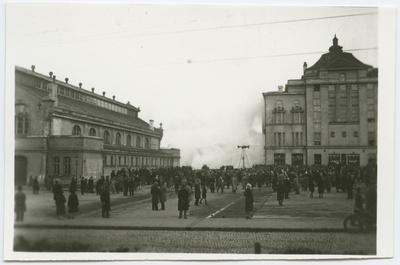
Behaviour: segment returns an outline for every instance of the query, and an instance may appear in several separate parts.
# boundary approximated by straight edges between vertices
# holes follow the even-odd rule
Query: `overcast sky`
[[[164,130],[161,147],[179,148],[181,152],[181,165],[189,165],[198,168],[205,164],[213,168],[223,165],[238,166],[241,151],[236,145],[251,145],[247,153],[250,164],[263,163],[263,138],[261,127],[263,100],[262,93],[277,90],[278,85],[285,85],[288,79],[301,79],[303,62],[307,62],[310,67],[330,48],[335,33],[343,50],[350,50],[358,59],[367,64],[378,67],[378,10],[373,8],[308,8],[253,6],[180,6],[118,5],[19,5],[7,5],[6,46],[7,66],[21,66],[27,68],[34,64],[37,72],[47,74],[51,71],[61,80],[68,76],[69,83],[75,85],[82,82],[85,89],[95,88],[95,92],[100,94],[105,90],[107,98],[115,95],[116,99],[124,103],[128,102],[142,109],[138,116],[146,121],[154,118],[157,128],[162,121]]]

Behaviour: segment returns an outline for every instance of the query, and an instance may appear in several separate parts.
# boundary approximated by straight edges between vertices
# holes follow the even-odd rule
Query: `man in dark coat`
[[[134,192],[135,184],[133,176],[129,178],[128,187],[129,185],[129,196],[134,196]]]
[[[158,210],[158,206],[160,190],[156,181],[151,188],[152,202],[152,210]]]
[[[33,181],[33,194],[38,194],[39,188],[39,184],[37,176],[36,175]]]
[[[129,182],[128,178],[126,177],[124,177],[123,180],[123,196],[128,196]]]
[[[85,179],[84,177],[81,177],[81,184],[80,182],[81,188],[80,186],[81,191],[81,195],[85,195],[84,194],[86,188],[86,184]]]
[[[185,183],[183,183],[181,188],[178,192],[178,203],[179,219],[183,218],[182,217],[182,212],[185,220],[186,218],[187,220],[187,212],[189,209],[189,192],[187,188]]]
[[[277,199],[279,203],[279,206],[283,206],[283,201],[285,196],[286,190],[286,188],[283,182],[281,181],[283,180],[278,180],[278,182],[276,186],[277,194]]]
[[[102,217],[105,218],[109,218],[110,204],[110,196],[109,189],[107,185],[103,185],[103,186],[100,192],[100,199],[102,206]]]
[[[89,193],[93,193],[94,181],[92,176],[91,176],[88,182],[88,191]]]
[[[286,177],[285,175],[285,178],[283,182],[284,186],[284,195],[285,199],[289,199],[289,194],[291,186],[290,180],[287,175]]]
[[[15,195],[15,205],[16,221],[23,221],[24,217],[24,213],[26,210],[26,206],[25,201],[26,203],[26,197],[24,193],[22,191],[22,186],[20,186],[18,187],[18,191]]]
[[[61,194],[62,194],[62,188],[58,181],[55,181],[55,184],[53,186],[53,199],[56,200],[57,196]]]
[[[201,191],[199,182],[201,181],[197,180],[194,186],[195,201],[195,205],[198,206],[199,204],[200,197],[201,195]]]

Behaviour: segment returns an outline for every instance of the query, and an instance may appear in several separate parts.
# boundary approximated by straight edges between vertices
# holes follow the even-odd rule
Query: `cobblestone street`
[[[15,235],[16,243],[20,242],[21,235],[25,240],[51,244],[56,251],[57,246],[62,246],[64,251],[113,252],[119,251],[128,252],[203,253],[229,253],[254,254],[254,244],[258,241],[261,245],[261,254],[325,254],[372,255],[376,253],[375,247],[376,241],[375,235],[371,233],[357,234],[335,233],[312,233],[256,232],[226,232],[204,231],[165,231],[93,230],[55,229],[18,229]],[[65,246],[73,246],[77,249],[65,249]]]

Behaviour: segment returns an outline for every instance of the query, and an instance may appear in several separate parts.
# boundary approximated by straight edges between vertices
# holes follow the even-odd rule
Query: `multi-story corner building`
[[[139,118],[140,109],[131,105],[129,101],[125,103],[118,102],[115,98],[107,98],[104,91],[101,96],[95,92],[93,87],[90,91],[83,89],[81,82],[78,87],[68,84],[68,77],[64,82],[57,79],[51,72],[46,76],[35,72],[35,66],[30,70],[19,67],[15,67],[15,184],[25,184],[29,176],[37,176],[42,181],[49,176],[63,180],[69,180],[73,175],[97,178],[102,175],[109,175],[112,171],[130,167],[135,168],[175,167],[180,165],[180,149],[160,149],[163,132],[162,123],[159,128],[154,127],[153,119],[148,123]]]
[[[263,131],[265,138],[265,164],[282,164],[303,165],[337,163],[364,165],[371,160],[376,160],[377,148],[377,109],[378,69],[363,63],[354,57],[351,53],[343,52],[342,47],[338,45],[338,40],[335,36],[328,53],[322,55],[320,59],[311,67],[307,67],[307,62],[303,66],[304,73],[301,79],[288,80],[284,90],[281,85],[277,92],[271,92],[263,93],[264,99],[264,110]]]

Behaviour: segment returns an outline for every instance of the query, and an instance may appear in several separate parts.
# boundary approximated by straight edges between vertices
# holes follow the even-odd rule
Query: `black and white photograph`
[[[12,261],[89,260],[186,260],[353,259],[393,257],[394,175],[395,7],[319,5],[217,4],[74,3],[8,3],[5,7],[6,20],[5,35],[5,138],[4,259]]]

